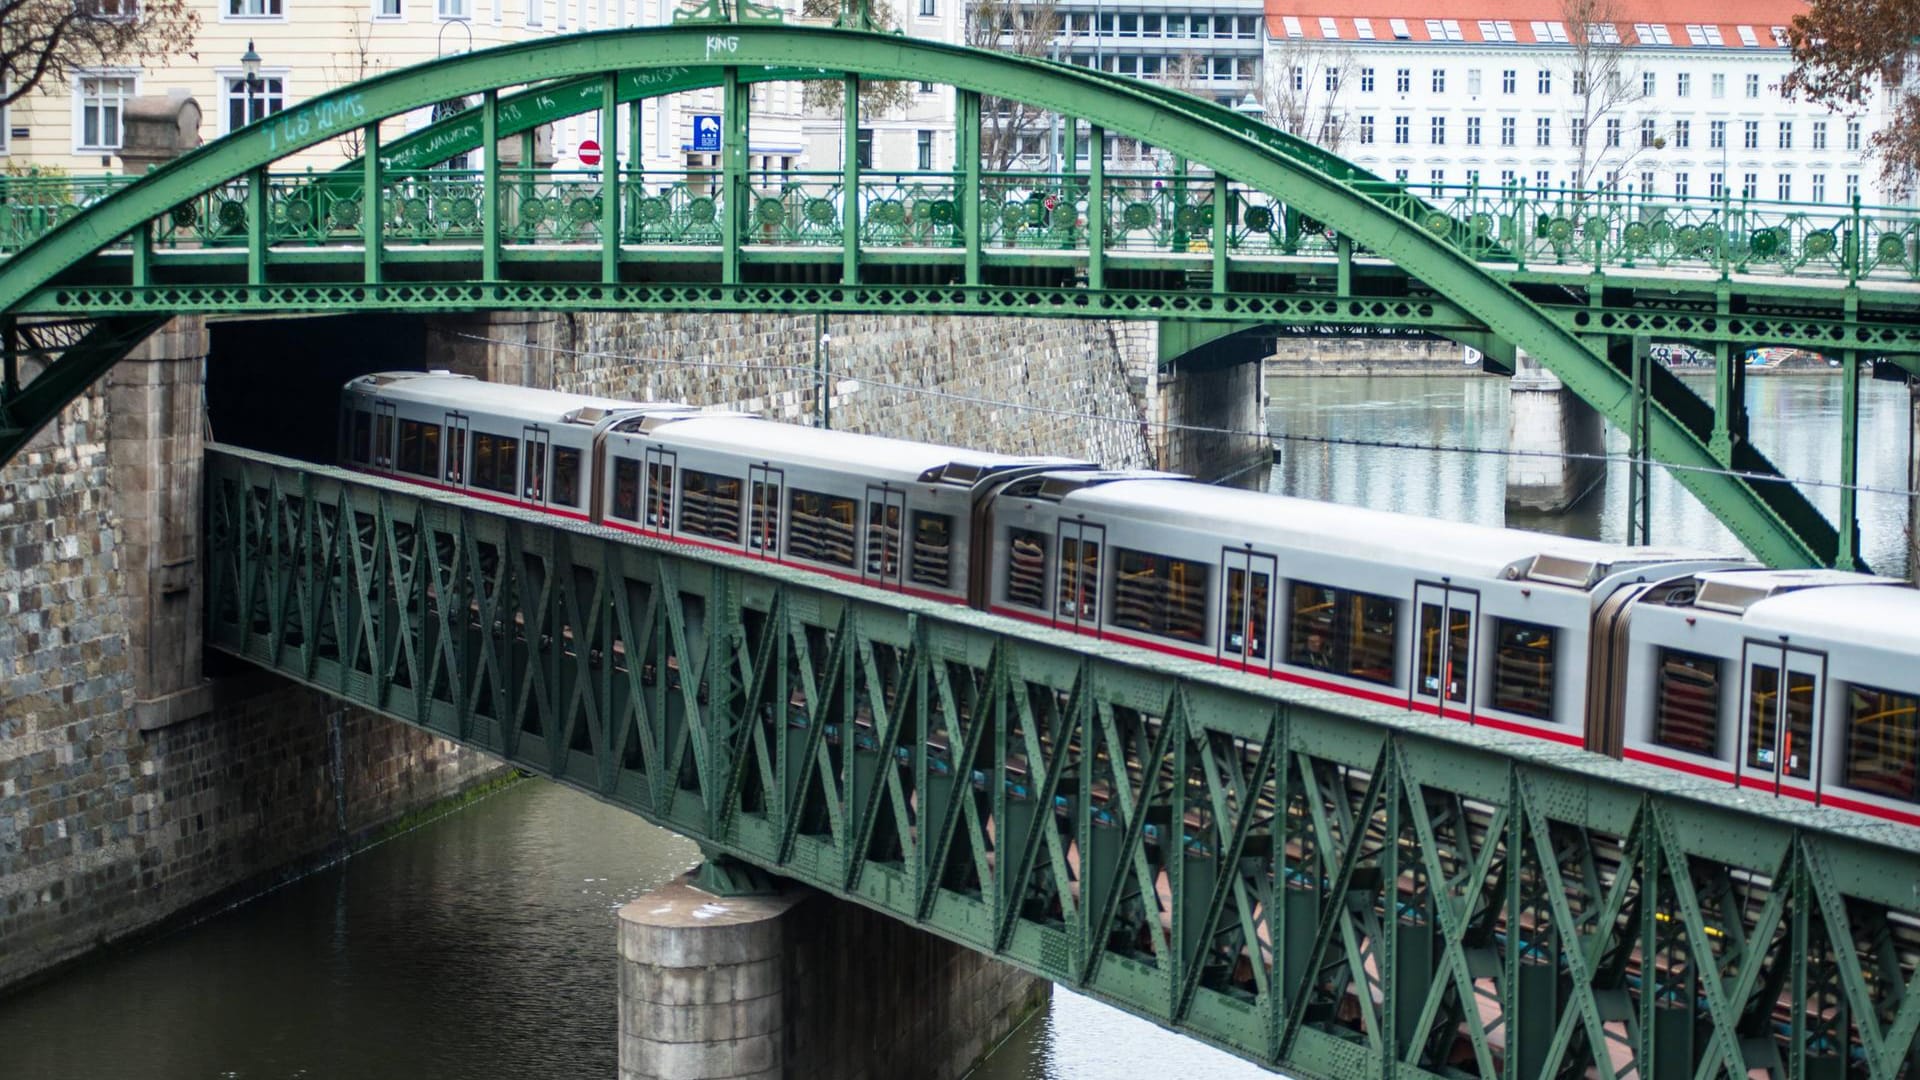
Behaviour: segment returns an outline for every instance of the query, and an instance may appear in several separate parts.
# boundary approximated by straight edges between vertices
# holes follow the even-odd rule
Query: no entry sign
[[[597,141],[589,139],[581,142],[578,147],[577,157],[581,165],[592,166],[599,164],[601,160],[601,149]]]

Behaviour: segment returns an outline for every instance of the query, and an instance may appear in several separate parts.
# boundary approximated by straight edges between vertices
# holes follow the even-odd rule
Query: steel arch
[[[1165,92],[1038,60],[864,31],[754,24],[698,24],[599,32],[516,44],[439,60],[384,74],[320,97],[192,152],[101,200],[0,264],[0,312],[12,312],[57,275],[188,198],[357,127],[455,96],[607,73],[713,66],[844,71],[875,79],[937,81],[967,91],[1014,98],[1150,142],[1311,214],[1440,292],[1501,338],[1536,356],[1573,391],[1624,427],[1633,397],[1626,377],[1541,309],[1439,236],[1297,155],[1253,137],[1218,117],[1171,103]],[[1657,459],[1683,467],[1675,475],[1761,557],[1778,565],[1821,564],[1834,555],[1832,531],[1793,527],[1751,480],[1721,473],[1706,444],[1674,416],[1656,409],[1649,444]],[[9,401],[0,453],[9,454],[51,414],[18,414]]]

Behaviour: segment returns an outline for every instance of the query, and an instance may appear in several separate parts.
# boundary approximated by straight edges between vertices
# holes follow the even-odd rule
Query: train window
[[[1442,605],[1424,602],[1420,606],[1418,684],[1426,694],[1437,694],[1444,677],[1448,701],[1465,702],[1467,686],[1460,674],[1471,670],[1470,644],[1473,614],[1465,608],[1447,607],[1445,615],[1446,628],[1442,630]]]
[[[681,500],[679,527],[682,532],[733,542],[739,541],[741,480],[684,468],[681,472]]]
[[[506,494],[514,494],[518,469],[518,439],[481,432],[475,432],[473,436],[474,452],[473,485]]]
[[[639,486],[640,462],[635,459],[616,456],[614,460],[614,488],[610,511],[612,516],[629,521],[637,521],[639,516]]]
[[[527,442],[526,465],[524,480],[524,496],[530,500],[541,501],[545,500],[546,462],[548,445],[543,439],[531,438]]]
[[[673,485],[673,467],[665,462],[649,462],[646,519],[646,524],[661,529],[668,528],[671,520],[671,505]]]
[[[1675,649],[1660,648],[1656,677],[1654,742],[1680,750],[1712,756],[1717,754],[1720,713],[1721,661],[1715,658]]]
[[[579,481],[582,458],[581,450],[567,447],[554,447],[553,452],[553,488],[552,501],[569,506],[577,506],[579,502]]]
[[[364,464],[371,464],[372,414],[366,411],[356,410],[352,414],[352,423],[350,437],[350,454],[353,461]]]
[[[1268,614],[1271,595],[1271,574],[1264,570],[1253,570],[1244,565],[1227,567],[1225,585],[1227,596],[1222,628],[1224,652],[1245,655],[1249,660],[1264,660],[1267,656],[1269,632]],[[1268,560],[1258,564],[1265,566],[1272,564]]]
[[[376,465],[385,466],[392,466],[393,429],[392,414],[382,412],[376,418],[373,460]]]
[[[1789,670],[1787,674],[1785,707],[1786,717],[1784,746],[1778,734],[1781,685],[1780,671],[1776,666],[1755,663],[1751,668],[1748,723],[1748,765],[1769,772],[1775,771],[1777,755],[1786,758],[1785,775],[1805,780],[1809,775],[1811,756],[1811,721],[1814,704],[1815,679],[1813,675]]]
[[[1068,619],[1093,620],[1098,612],[1099,570],[1099,542],[1091,539],[1062,538],[1060,550],[1059,613]]]
[[[953,516],[925,511],[915,511],[913,517],[913,547],[909,576],[913,582],[946,589],[951,584],[951,551],[953,524]]]
[[[397,471],[430,478],[437,476],[440,467],[439,452],[440,429],[438,425],[405,419],[399,421],[399,444],[396,459]]]
[[[897,581],[902,551],[903,509],[896,503],[883,498],[869,502],[866,544],[866,573],[885,580]]]
[[[1114,625],[1197,643],[1205,638],[1208,570],[1207,564],[1116,547],[1116,577],[1112,618]]]
[[[1395,680],[1395,644],[1398,604],[1390,598],[1296,580],[1289,591],[1292,602],[1286,662],[1296,666],[1335,673],[1357,679],[1391,685]]]
[[[789,491],[788,511],[789,515],[787,553],[794,557],[851,568],[854,564],[856,501],[851,498],[796,489]]]
[[[445,458],[444,477],[447,482],[453,484],[461,484],[464,480],[466,469],[465,461],[467,450],[467,430],[463,426],[450,426],[446,429],[447,453]]]
[[[748,537],[748,544],[750,548],[771,552],[777,547],[779,528],[778,484],[756,481],[751,485],[750,527]]]
[[[1847,738],[1846,782],[1849,787],[1907,802],[1920,802],[1920,780],[1915,779],[1920,767],[1920,699],[1914,695],[1855,685],[1848,687],[1849,724]]]
[[[1008,602],[1026,607],[1045,610],[1048,537],[1039,532],[1011,527],[1008,532],[1008,568],[1006,596]]]
[[[1549,626],[1509,619],[1496,619],[1497,650],[1493,682],[1493,706],[1509,712],[1546,720],[1552,720],[1555,659],[1555,629]]]

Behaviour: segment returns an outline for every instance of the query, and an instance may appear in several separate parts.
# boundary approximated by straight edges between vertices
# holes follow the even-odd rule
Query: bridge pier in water
[[[1050,982],[867,908],[792,884],[774,895],[718,897],[699,890],[685,876],[627,904],[618,912],[620,1080],[777,1080],[782,1077],[914,1077],[938,1080],[960,1077],[1050,998]]]
[[[1509,513],[1560,513],[1570,508],[1604,478],[1604,464],[1596,457],[1604,452],[1604,425],[1597,411],[1564,386],[1560,379],[1526,352],[1518,350],[1510,383],[1509,448],[1517,453],[1507,459],[1506,506]],[[1567,457],[1571,454],[1596,455],[1590,458]]]

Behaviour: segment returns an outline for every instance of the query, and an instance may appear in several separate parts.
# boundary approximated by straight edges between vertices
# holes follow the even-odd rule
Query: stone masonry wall
[[[1134,392],[1140,383],[1114,325],[1098,321],[945,317],[836,316],[829,322],[831,424],[834,428],[1013,453],[1090,457],[1112,467],[1145,467],[1152,463]],[[633,314],[562,316],[515,314],[436,319],[429,334],[429,365],[507,382],[636,400],[672,400],[742,409],[789,421],[808,422],[816,414],[815,321],[810,315],[688,316]]]
[[[338,706],[321,695],[259,673],[213,682],[198,715],[137,715],[138,678],[130,624],[135,610],[118,486],[128,481],[110,465],[107,430],[133,421],[111,416],[105,387],[96,387],[70,405],[30,449],[0,469],[0,990],[98,945],[129,935],[223,894],[260,885],[338,853],[349,839],[494,773],[498,764],[383,718]]]

